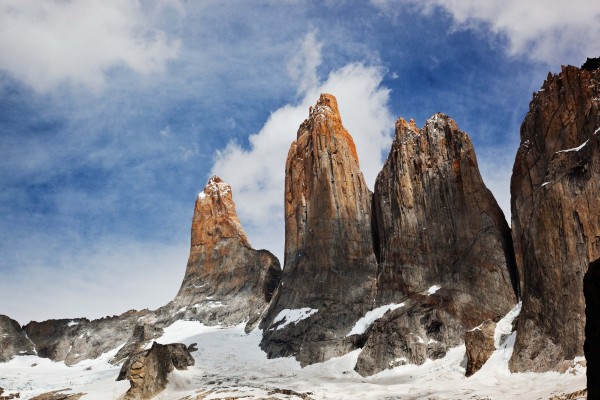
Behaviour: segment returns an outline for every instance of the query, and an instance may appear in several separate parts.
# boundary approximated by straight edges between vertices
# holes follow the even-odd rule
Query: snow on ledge
[[[296,323],[300,321],[308,318],[317,312],[318,312],[318,309],[313,309],[306,307],[299,309],[285,309],[280,312],[276,317],[271,325],[280,324],[272,329],[279,330],[292,323],[296,324]]]
[[[431,295],[437,292],[441,287],[441,285],[433,285],[426,291],[427,295]]]
[[[357,321],[351,331],[345,336],[347,337],[353,335],[361,334],[365,332],[371,324],[380,318],[389,310],[393,310],[398,308],[404,306],[404,303],[398,304],[392,303],[374,309],[368,312],[361,318]]]
[[[580,145],[574,148],[567,149],[563,150],[557,151],[557,153],[572,152],[574,151],[577,152],[587,145],[589,139],[588,139]]]

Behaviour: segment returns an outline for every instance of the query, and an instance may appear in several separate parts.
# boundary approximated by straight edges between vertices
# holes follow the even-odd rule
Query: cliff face
[[[411,363],[422,363],[426,357],[435,358],[443,356],[448,347],[460,344],[464,339],[464,332],[477,326],[487,319],[498,320],[517,303],[517,276],[509,227],[491,192],[485,187],[479,172],[472,144],[467,134],[459,129],[453,120],[442,114],[436,114],[419,130],[413,121],[398,120],[393,144],[387,160],[375,183],[374,203],[379,264],[377,280],[377,300],[379,305],[404,302],[404,306],[385,316],[370,333],[357,365],[357,371],[363,374],[373,374],[399,358]]]
[[[512,226],[517,260],[523,284],[523,308],[517,324],[517,336],[510,368],[514,371],[543,371],[560,368],[563,361],[583,354],[585,315],[585,301],[583,291],[583,278],[589,263],[600,256],[600,227],[598,199],[600,195],[600,69],[581,69],[570,66],[562,69],[561,74],[550,74],[539,92],[535,94],[521,129],[521,143],[515,161],[511,183]]]
[[[169,308],[176,313],[175,318],[195,318],[207,324],[237,324],[247,320],[249,327],[256,323],[262,312],[269,302],[281,276],[281,267],[276,257],[266,250],[254,250],[251,246],[237,216],[230,186],[214,175],[197,198],[192,222],[190,255],[181,288]]]
[[[360,172],[358,158],[353,140],[343,126],[335,97],[322,94],[315,107],[311,107],[309,118],[302,123],[289,151],[286,166],[285,195],[285,263],[283,277],[266,317],[261,324],[264,334],[261,346],[271,356],[294,356],[304,363],[318,362],[346,352],[353,346],[345,337],[355,323],[373,305],[376,267],[371,228],[371,195]]]

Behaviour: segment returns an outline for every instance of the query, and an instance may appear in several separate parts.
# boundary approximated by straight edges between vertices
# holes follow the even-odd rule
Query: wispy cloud
[[[166,62],[176,57],[179,51],[179,41],[167,38],[166,32],[153,28],[138,0],[127,1],[109,0],[100,2],[91,0],[71,1],[31,0],[3,0],[0,4],[0,67],[38,92],[44,92],[63,84],[68,84],[98,89],[103,85],[106,73],[112,68],[125,67],[144,75],[163,70]]]
[[[593,0],[580,0],[568,2],[561,0],[547,0],[542,2],[515,0],[497,0],[491,1],[469,0],[371,0],[374,4],[387,10],[401,10],[403,5],[410,5],[429,15],[435,9],[442,9],[451,15],[458,29],[480,29],[507,39],[508,43],[507,49],[510,55],[528,57],[534,60],[554,64],[567,63],[580,64],[588,57],[594,57],[600,55],[600,43],[597,39],[600,35],[600,2]]]

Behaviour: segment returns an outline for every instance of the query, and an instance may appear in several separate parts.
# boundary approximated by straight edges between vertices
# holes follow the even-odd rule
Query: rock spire
[[[322,94],[315,106],[310,108],[309,117],[299,127],[297,138],[290,147],[286,164],[285,195],[285,263],[283,277],[263,324],[264,336],[261,346],[271,356],[286,356],[293,355],[303,363],[318,362],[346,352],[354,346],[345,335],[350,332],[355,321],[373,306],[376,265],[371,230],[371,195],[362,175],[353,139],[343,126],[335,96]]]

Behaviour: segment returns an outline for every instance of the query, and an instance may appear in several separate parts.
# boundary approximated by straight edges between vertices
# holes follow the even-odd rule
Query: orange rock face
[[[533,96],[529,111],[521,127],[521,144],[516,157],[511,184],[512,225],[516,256],[523,284],[523,306],[517,325],[517,337],[510,367],[514,371],[544,371],[561,368],[561,364],[583,353],[585,317],[585,299],[583,293],[583,277],[590,262],[600,257],[600,209],[598,200],[600,196],[600,69],[588,70],[565,66],[560,74],[549,75],[541,90]]]
[[[195,318],[207,323],[236,324],[248,319],[250,325],[256,322],[260,314],[271,298],[273,292],[279,281],[281,270],[278,260],[267,250],[256,250],[252,248],[237,216],[230,186],[214,175],[197,198],[192,223],[190,254],[183,283],[171,307],[179,313],[178,317]]]
[[[262,346],[270,356],[286,356],[294,354],[301,362],[307,363],[320,361],[345,352],[351,345],[344,338],[356,320],[373,306],[376,267],[371,230],[371,196],[360,170],[355,146],[352,138],[343,126],[335,97],[326,94],[321,96],[315,107],[311,107],[309,118],[302,123],[298,131],[297,139],[290,147],[286,164],[285,197],[285,263],[282,283],[261,326],[265,331]],[[287,323],[283,329],[278,326],[285,309],[293,310],[308,309],[317,311],[296,323]]]

